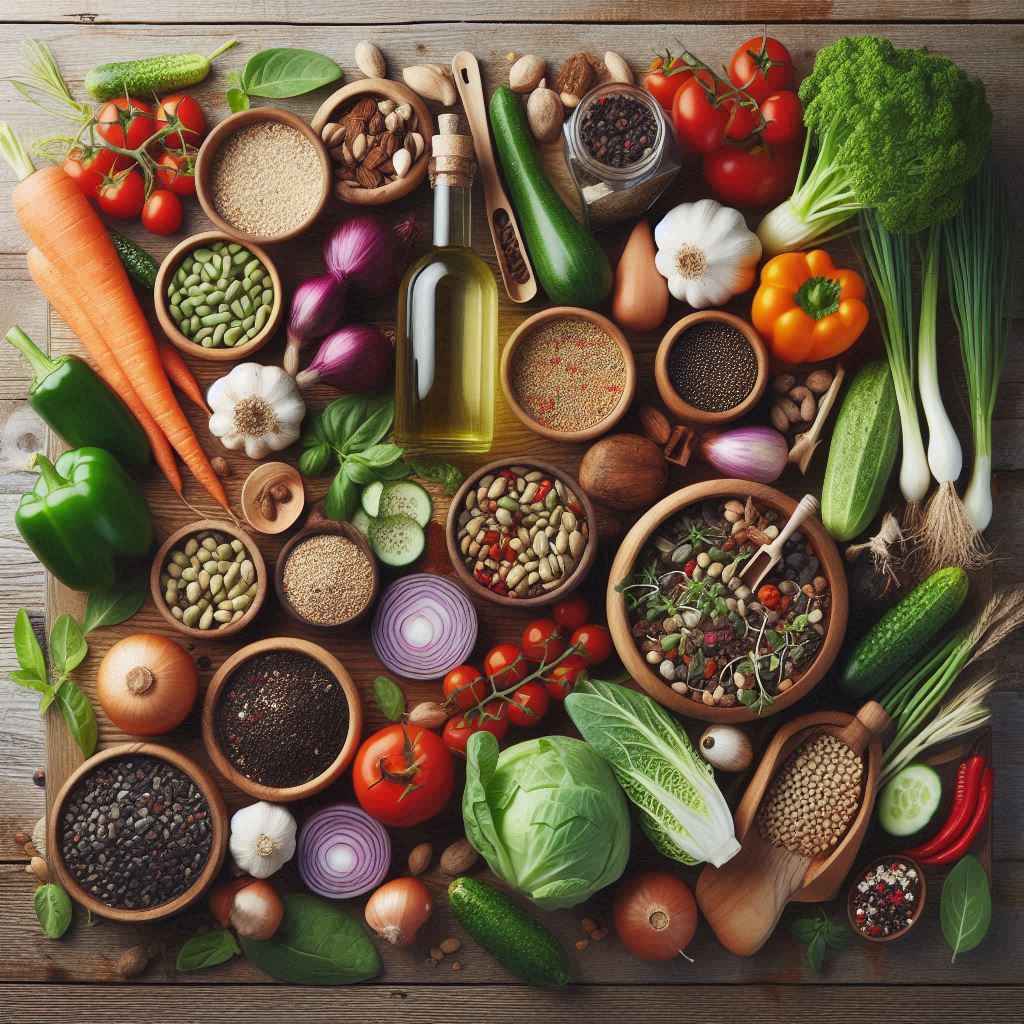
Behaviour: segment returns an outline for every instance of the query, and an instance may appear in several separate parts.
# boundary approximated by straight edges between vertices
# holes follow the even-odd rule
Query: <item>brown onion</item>
[[[697,922],[697,909],[694,897],[689,886],[668,872],[649,871],[633,875],[619,886],[613,902],[613,919],[620,939],[630,952],[642,959],[653,961],[667,960],[682,953],[693,937]]]
[[[220,925],[233,927],[240,937],[257,940],[271,939],[281,925],[285,911],[282,899],[270,883],[264,880],[247,877],[218,885],[211,892],[208,899],[211,912]]]
[[[377,935],[399,948],[410,946],[432,915],[432,901],[428,890],[422,882],[412,877],[403,877],[391,881],[377,889],[368,900],[365,910],[365,918],[368,925]]]

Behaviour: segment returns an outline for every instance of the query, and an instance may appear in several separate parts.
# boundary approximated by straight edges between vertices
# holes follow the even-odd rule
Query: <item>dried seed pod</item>
[[[561,100],[555,91],[538,86],[528,97],[526,106],[527,120],[534,138],[539,142],[546,143],[554,141],[561,132],[564,116],[564,108]]]
[[[354,55],[357,68],[368,78],[387,78],[387,68],[385,59],[380,49],[373,43],[367,40],[362,40],[356,45]]]
[[[426,871],[430,864],[433,854],[433,848],[431,843],[427,842],[423,842],[414,847],[410,853],[408,859],[408,869],[411,876],[416,877]]]
[[[532,54],[528,54],[519,58],[510,69],[509,76],[509,83],[512,91],[518,93],[527,93],[536,88],[544,76],[546,65],[544,59]]]
[[[479,855],[467,839],[460,839],[445,849],[441,856],[440,863],[441,871],[450,876],[459,876],[471,869],[478,859]]]

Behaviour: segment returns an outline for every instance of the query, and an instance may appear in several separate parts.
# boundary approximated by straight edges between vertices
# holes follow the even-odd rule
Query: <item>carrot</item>
[[[212,414],[204,399],[200,386],[178,350],[166,340],[162,340],[157,343],[161,362],[168,377],[175,387],[179,390],[196,406],[208,415]]]
[[[34,248],[28,252],[27,261],[30,277],[51,305],[77,336],[91,357],[99,374],[129,408],[148,437],[155,460],[176,493],[182,495],[183,483],[173,452],[162,430],[142,403],[120,365],[113,357],[102,336],[95,327],[74,291],[65,287],[61,277],[38,249]]]
[[[174,396],[159,357],[155,339],[105,227],[75,182],[58,166],[35,169],[25,149],[6,123],[0,126],[0,149],[20,179],[13,193],[13,208],[24,230],[59,275],[65,288],[76,291],[88,310],[91,321],[108,346],[144,404],[198,481],[217,502],[228,509],[227,495]]]

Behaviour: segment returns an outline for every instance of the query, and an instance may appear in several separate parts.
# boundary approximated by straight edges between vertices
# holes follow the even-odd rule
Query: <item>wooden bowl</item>
[[[863,865],[853,878],[847,899],[847,908],[848,920],[853,930],[860,938],[873,943],[885,943],[900,939],[907,935],[920,918],[925,904],[927,890],[924,870],[918,861],[901,853],[874,857]],[[908,925],[902,931],[885,936],[876,937],[865,934],[857,927],[854,906],[857,885],[870,869],[884,862],[898,859],[916,870],[919,882],[919,890],[916,907]]]
[[[718,425],[735,420],[749,412],[762,397],[767,383],[769,363],[767,350],[760,336],[750,323],[732,314],[717,310],[704,310],[689,315],[680,320],[666,333],[658,347],[655,360],[655,378],[659,394],[663,402],[676,417],[689,423],[699,425]],[[741,332],[753,350],[757,361],[757,376],[752,390],[744,400],[732,408],[721,412],[711,412],[694,407],[682,399],[671,382],[668,367],[670,353],[679,337],[689,328],[702,322],[716,322],[726,324]]]
[[[796,509],[796,500],[767,485],[735,479],[719,479],[697,483],[670,494],[645,513],[628,532],[617,552],[610,571],[606,599],[607,619],[616,651],[631,677],[653,698],[673,711],[685,716],[711,722],[742,723],[775,714],[796,703],[815,687],[831,666],[839,652],[844,638],[848,614],[848,593],[842,558],[833,541],[816,517],[808,517],[801,529],[810,537],[831,591],[831,606],[824,641],[815,659],[790,689],[773,696],[770,707],[758,715],[741,704],[731,707],[707,706],[677,693],[648,665],[632,638],[624,596],[614,588],[632,573],[635,562],[657,528],[687,506],[709,499],[751,496],[756,501],[789,517]]]
[[[261,106],[232,114],[215,126],[200,146],[196,162],[195,173],[196,190],[201,207],[211,222],[234,240],[259,244],[273,244],[291,240],[309,229],[322,214],[330,194],[332,182],[331,162],[318,131],[314,131],[303,119],[292,113],[275,107]],[[271,122],[285,125],[299,132],[313,145],[320,162],[322,181],[316,205],[302,222],[285,232],[275,235],[261,236],[244,232],[221,216],[214,205],[212,189],[212,175],[216,154],[224,143],[240,129],[262,122]]]
[[[258,532],[270,535],[282,533],[295,523],[300,516],[305,503],[304,485],[301,474],[292,466],[283,462],[264,462],[257,466],[244,481],[239,502],[244,516],[250,526]],[[265,486],[279,482],[285,484],[291,491],[292,497],[289,501],[276,504],[276,517],[271,521],[260,511],[259,500]]]
[[[203,519],[175,530],[160,547],[152,563],[150,574],[150,588],[152,597],[158,611],[168,624],[181,633],[194,639],[218,639],[236,634],[247,627],[257,615],[265,599],[268,587],[267,571],[264,560],[255,542],[250,536],[230,522],[222,520]],[[193,534],[213,530],[227,534],[245,545],[256,572],[257,591],[255,598],[247,611],[241,618],[218,629],[202,630],[187,626],[174,617],[165,601],[160,579],[163,566],[172,550],[181,542]]]
[[[359,691],[352,678],[341,662],[319,645],[298,638],[277,637],[257,641],[237,651],[224,662],[211,679],[205,695],[202,716],[202,735],[207,754],[222,776],[239,789],[257,799],[275,802],[290,802],[311,796],[325,789],[339,778],[355,756],[361,738],[362,724],[362,711]],[[257,655],[275,650],[293,651],[313,657],[338,680],[347,698],[349,723],[346,739],[336,759],[326,771],[303,784],[282,788],[267,787],[249,779],[234,767],[222,750],[216,737],[215,714],[220,691],[239,665]]]
[[[234,362],[250,356],[264,347],[274,335],[280,325],[284,311],[282,282],[277,267],[266,252],[256,244],[247,242],[244,246],[262,262],[269,276],[274,293],[274,300],[270,316],[262,331],[246,343],[230,347],[207,348],[193,341],[181,332],[171,314],[167,294],[168,285],[182,262],[195,249],[217,242],[235,243],[237,239],[220,231],[207,231],[186,238],[171,250],[160,265],[154,287],[154,304],[160,326],[172,344],[186,355],[202,360],[216,362]]]
[[[595,312],[578,307],[560,306],[540,311],[523,321],[510,337],[502,350],[500,369],[501,384],[507,404],[524,425],[537,434],[552,440],[570,442],[585,442],[593,440],[613,428],[625,415],[634,397],[636,385],[636,368],[633,353],[623,332],[607,318]],[[600,421],[587,428],[573,431],[562,431],[544,426],[531,417],[521,404],[516,396],[511,373],[513,355],[522,342],[539,327],[550,322],[569,318],[587,321],[606,333],[618,346],[625,360],[625,376],[619,401],[609,414]]]
[[[374,78],[349,83],[333,93],[322,103],[312,120],[311,126],[319,139],[324,127],[333,120],[339,110],[361,96],[369,95],[391,100],[398,104],[409,104],[416,113],[419,134],[424,138],[424,152],[412,164],[404,177],[374,189],[364,189],[343,181],[334,182],[336,194],[342,202],[357,206],[373,206],[386,204],[406,196],[422,182],[426,174],[431,153],[431,141],[433,134],[432,115],[421,97],[403,84],[391,80]],[[333,178],[333,168],[328,175]]]
[[[218,874],[223,864],[229,836],[229,822],[224,799],[213,776],[195,761],[183,754],[160,744],[134,742],[115,746],[97,753],[79,766],[62,786],[52,806],[47,823],[47,863],[50,870],[74,901],[100,916],[121,922],[148,922],[167,917],[184,909],[199,899]],[[96,766],[116,758],[131,755],[146,755],[162,759],[177,767],[195,781],[207,801],[213,830],[212,846],[207,862],[191,887],[172,901],[157,906],[139,910],[109,907],[85,891],[66,866],[58,833],[65,803],[80,780]]]
[[[548,606],[575,590],[584,580],[594,564],[598,545],[597,522],[594,506],[590,498],[575,479],[560,469],[530,457],[518,457],[512,456],[487,464],[466,478],[451,502],[446,523],[446,539],[449,556],[459,580],[472,596],[478,596],[506,609],[520,608],[525,610]],[[552,479],[560,479],[575,494],[589,525],[589,538],[582,557],[572,572],[562,585],[545,594],[524,598],[512,598],[496,594],[479,583],[464,563],[458,541],[459,515],[469,491],[486,475],[514,465],[522,465],[539,470]]]
[[[351,523],[320,519],[314,524],[308,525],[294,535],[282,549],[276,563],[274,578],[275,589],[280,603],[285,612],[302,625],[314,630],[325,631],[353,625],[362,620],[375,602],[379,591],[380,578],[377,560],[369,544]],[[339,622],[324,624],[316,622],[302,615],[293,605],[287,595],[284,585],[284,569],[289,556],[298,545],[312,537],[322,534],[331,534],[345,537],[360,549],[371,565],[373,576],[370,595],[364,606],[350,617]]]

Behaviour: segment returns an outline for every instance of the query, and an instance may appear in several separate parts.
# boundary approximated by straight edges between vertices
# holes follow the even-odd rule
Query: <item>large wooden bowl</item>
[[[212,678],[206,692],[202,714],[202,735],[206,752],[218,771],[237,788],[260,800],[275,802],[289,802],[312,796],[335,782],[346,769],[354,757],[360,741],[362,728],[362,711],[359,691],[351,676],[340,661],[323,648],[311,642],[292,637],[275,637],[257,641],[239,650],[223,663]],[[273,650],[290,650],[314,658],[332,674],[342,686],[348,705],[348,729],[345,741],[334,762],[320,775],[297,786],[278,788],[264,786],[248,778],[238,771],[223,752],[216,735],[215,714],[221,690],[233,673],[241,664],[257,655]]]
[[[141,742],[116,745],[96,754],[76,769],[62,786],[54,803],[47,824],[47,863],[50,870],[74,901],[100,916],[121,922],[148,922],[167,917],[184,909],[199,899],[218,874],[224,861],[229,835],[229,822],[224,799],[214,778],[209,772],[187,756],[163,745]],[[81,779],[98,764],[129,755],[151,756],[167,761],[189,776],[197,784],[208,804],[213,835],[209,859],[191,887],[175,899],[160,905],[140,910],[109,907],[85,891],[66,866],[62,854],[59,827],[65,803]]]
[[[668,708],[682,715],[710,722],[741,723],[775,714],[796,703],[814,688],[832,665],[842,645],[848,617],[848,593],[842,558],[833,541],[817,518],[810,517],[801,528],[810,537],[831,591],[831,605],[823,643],[816,658],[790,689],[773,696],[771,706],[758,715],[740,704],[730,708],[705,705],[676,693],[645,661],[632,636],[624,596],[614,588],[632,573],[634,564],[655,531],[664,522],[688,506],[709,499],[751,496],[754,500],[789,517],[796,509],[796,500],[767,485],[735,479],[720,479],[701,482],[681,489],[665,497],[640,518],[624,538],[610,569],[606,601],[608,624],[616,650],[630,675],[649,695]]]

